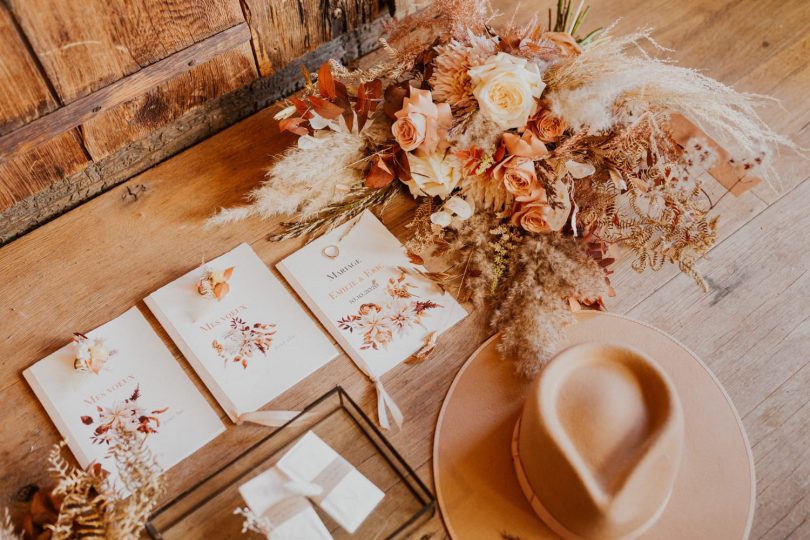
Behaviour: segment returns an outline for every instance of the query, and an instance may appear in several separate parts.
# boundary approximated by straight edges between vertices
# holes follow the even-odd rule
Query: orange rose
[[[435,151],[439,141],[443,139],[452,123],[452,117],[449,105],[445,103],[434,104],[430,91],[411,87],[409,97],[404,98],[402,109],[395,113],[397,119],[392,126],[392,134],[402,149],[409,152],[418,148],[430,153]]]
[[[573,37],[568,32],[546,32],[542,34],[542,38],[556,45],[562,56],[574,56],[581,53],[581,48]]]
[[[529,119],[528,128],[539,140],[545,143],[549,143],[558,142],[567,127],[565,120],[560,117],[553,114],[548,109],[540,109],[533,117]]]
[[[536,197],[538,191],[542,192],[542,189],[537,179],[533,161],[528,158],[514,155],[508,157],[496,166],[493,171],[493,176],[499,181],[503,183],[505,189],[514,195],[517,201],[527,201]]]

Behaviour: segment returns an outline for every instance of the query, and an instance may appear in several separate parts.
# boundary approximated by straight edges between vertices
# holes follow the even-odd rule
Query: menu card
[[[223,424],[216,413],[197,389],[138,309],[132,308],[117,318],[84,335],[89,342],[110,352],[109,358],[95,372],[75,370],[76,344],[69,344],[26,369],[23,374],[59,430],[81,467],[85,468],[95,461],[115,476],[115,464],[108,454],[121,429],[133,432],[148,445],[162,469],[168,469],[207,443],[224,430]]]
[[[444,332],[465,317],[467,313],[457,301],[425,276],[425,269],[411,263],[403,246],[369,210],[358,217],[322,236],[280,262],[277,266],[279,270],[359,368],[375,382],[379,395],[380,423],[386,428],[385,404],[392,410],[390,399],[381,388],[380,377],[421,349],[432,334]]]
[[[242,244],[231,251],[186,274],[148,296],[145,301],[231,419],[237,422],[240,415],[257,410],[337,356],[337,350],[309,316],[247,244]],[[197,284],[207,271],[223,272],[231,268],[227,294],[219,299],[199,294]]]

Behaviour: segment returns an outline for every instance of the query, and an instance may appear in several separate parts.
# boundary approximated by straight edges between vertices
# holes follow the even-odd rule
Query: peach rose
[[[395,113],[397,119],[392,126],[392,134],[402,149],[409,152],[418,148],[428,153],[434,152],[440,140],[444,138],[453,121],[449,105],[445,103],[434,104],[430,91],[411,87],[409,97],[404,98],[402,109]]]
[[[571,211],[571,202],[564,185],[559,185],[554,188],[559,205],[552,207],[549,203],[545,190],[541,189],[535,198],[521,203],[511,219],[513,225],[522,227],[526,231],[534,233],[546,233],[554,231],[559,231],[565,226]]]
[[[546,32],[542,34],[542,38],[553,43],[560,51],[563,56],[574,56],[581,53],[581,48],[574,38],[568,32]]]
[[[535,233],[547,233],[553,231],[547,220],[547,216],[551,208],[548,203],[544,193],[541,197],[521,204],[513,215],[511,221],[514,226],[519,226],[528,232]]]
[[[542,189],[537,179],[534,164],[531,159],[524,157],[511,155],[496,166],[493,171],[493,176],[499,181],[503,183],[505,189],[510,193],[514,195],[517,201],[526,201],[534,199]]]
[[[529,119],[528,128],[539,140],[545,143],[551,143],[558,142],[568,126],[564,119],[553,114],[548,109],[540,109],[533,117]]]
[[[534,159],[538,159],[549,154],[545,144],[530,131],[525,131],[522,136],[507,132],[502,135],[502,139],[506,148],[507,152],[511,155]]]

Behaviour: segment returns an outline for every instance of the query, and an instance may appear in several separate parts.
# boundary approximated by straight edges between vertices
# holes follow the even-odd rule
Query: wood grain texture
[[[148,120],[153,128],[171,119],[161,112],[167,112],[174,100],[176,107],[182,108],[185,99],[190,109],[208,98],[217,96],[255,79],[255,69],[251,70],[240,57],[249,58],[252,65],[252,54],[243,47],[240,52],[239,46],[249,40],[249,31],[245,23],[240,23],[121,79],[103,88],[76,100],[20,128],[0,136],[0,161],[3,155],[17,151],[25,151],[83,123],[91,123],[103,113],[122,104],[139,108],[142,120]],[[96,134],[95,138],[111,137],[111,141],[104,141],[109,148],[122,140],[119,133]],[[216,62],[212,61],[218,56],[234,51],[238,52]],[[211,95],[211,89],[221,89],[220,93]],[[128,143],[132,139],[122,139]]]
[[[380,13],[383,0],[329,0],[325,2],[320,0],[241,0],[245,18],[251,29],[253,46],[260,74],[265,77],[272,74],[287,64],[292,59],[300,56],[344,33],[372,20]]]
[[[79,133],[75,129],[64,133],[28,151],[16,153],[0,163],[0,210],[9,207],[16,203],[39,193],[54,183],[70,177],[85,168],[89,162],[82,148]]]
[[[250,44],[245,43],[225,52],[200,65],[196,65],[187,72],[173,77],[166,82],[148,90],[102,114],[92,117],[82,125],[82,133],[85,145],[92,158],[97,161],[131,142],[140,140],[156,129],[166,125],[192,110],[219,96],[235,91],[256,79],[257,75]]]
[[[58,105],[16,27],[9,11],[4,3],[0,3],[0,135],[51,111]],[[76,130],[64,130],[59,136],[22,152],[0,151],[0,209],[4,209],[41,191],[53,183],[69,177],[86,166],[88,159],[81,145],[81,140]]]
[[[5,4],[0,3],[0,61],[0,134],[3,134],[40,116],[56,107],[56,103],[39,71],[35,62],[27,49]]]
[[[339,58],[347,62],[375,49],[383,18],[378,19],[344,34],[297,59],[271,76],[258,79],[234,91],[220,95],[199,106],[186,111],[177,119],[155,128],[142,137],[93,162],[72,176],[60,178],[41,189],[34,196],[23,199],[0,211],[0,246],[40,224],[78,205],[86,199],[106,190],[243,118],[292,93],[302,86],[301,66],[313,72],[328,58]],[[25,174],[17,179],[24,180]]]
[[[64,103],[69,103],[128,75],[171,54],[241,22],[242,16],[237,0],[63,0],[55,4],[46,0],[10,0],[10,6],[30,41],[46,72]]]
[[[259,182],[270,159],[293,141],[288,135],[279,136],[270,111],[262,111],[0,249],[0,268],[9,269],[0,283],[0,376],[0,402],[9,404],[0,431],[0,505],[9,503],[17,487],[46,479],[42,465],[50,445],[58,439],[54,427],[21,376],[21,370],[68,342],[71,331],[91,329],[137,304],[143,310],[142,297],[196,265],[201,257],[212,258],[245,240],[269,266],[300,246],[300,240],[274,244],[265,239],[276,223],[254,220],[206,231],[201,225],[214,208],[236,204],[244,193]],[[738,199],[724,198],[719,244],[698,264],[714,288],[705,295],[688,278],[671,271],[637,274],[628,270],[625,256],[613,281],[619,294],[611,309],[654,323],[696,351],[716,373],[741,412],[752,444],[757,470],[757,507],[752,538],[806,538],[810,533],[810,393],[810,338],[808,214],[806,208],[810,195],[809,175],[789,160],[779,164],[783,185],[781,192],[758,191]],[[805,1],[731,0],[709,4],[697,0],[593,1],[593,24],[607,24],[619,15],[626,15],[620,26],[625,30],[653,21],[662,29],[657,35],[679,61],[722,74],[722,80],[752,91],[772,92],[783,101],[785,112],[767,110],[772,127],[810,147],[810,107],[805,101],[808,73]],[[425,481],[432,486],[431,452],[435,422],[446,391],[460,366],[487,336],[487,314],[479,310],[441,339],[435,356],[419,366],[400,366],[386,376],[386,386],[406,415],[405,427],[389,438]],[[375,408],[373,388],[347,359],[342,356],[274,401],[272,407],[297,408],[339,383],[371,414]],[[227,432],[170,472],[172,494],[186,488],[223,460],[236,456],[267,431],[260,427],[230,426]],[[390,206],[383,220],[401,239],[414,204],[403,197]],[[439,515],[413,537],[446,538]],[[752,13],[779,13],[779,32],[750,19]],[[183,367],[212,403],[212,398],[173,345],[169,345]],[[731,50],[729,38],[748,47],[742,54]],[[507,12],[511,3],[501,0],[498,7]]]

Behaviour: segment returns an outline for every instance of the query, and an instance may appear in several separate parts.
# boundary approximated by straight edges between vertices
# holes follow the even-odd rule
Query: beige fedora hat
[[[588,539],[741,539],[749,536],[754,507],[755,479],[750,449],[741,421],[723,387],[696,356],[670,336],[646,324],[618,315],[595,312],[577,314],[577,322],[568,329],[567,343],[533,383],[514,375],[512,365],[497,352],[497,337],[488,341],[464,364],[448,392],[439,417],[434,444],[434,471],[438,502],[447,528],[454,539]]]

